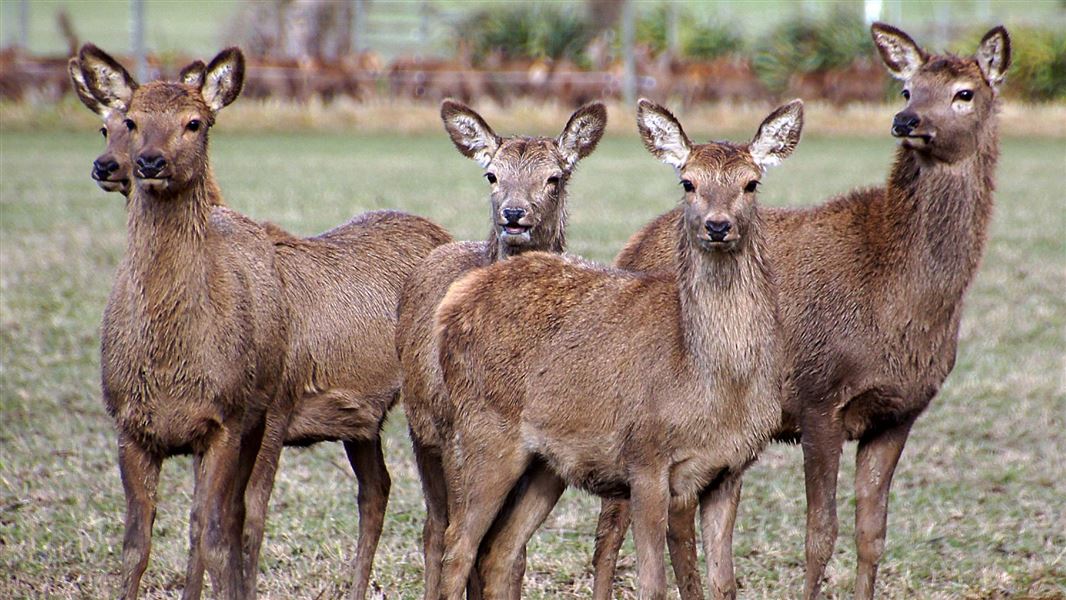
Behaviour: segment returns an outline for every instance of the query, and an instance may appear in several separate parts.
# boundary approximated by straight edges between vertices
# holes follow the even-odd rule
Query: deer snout
[[[507,225],[518,225],[520,220],[526,215],[526,210],[519,208],[505,208],[501,211]]]
[[[119,164],[113,157],[99,157],[93,163],[92,178],[98,180],[107,180],[111,174],[119,169]]]
[[[707,219],[704,224],[709,236],[712,241],[719,242],[724,241],[732,226],[731,222],[727,220],[723,220]]]
[[[892,135],[896,137],[906,137],[910,136],[916,127],[920,124],[921,120],[915,113],[908,111],[904,111],[895,115],[891,131]]]
[[[157,178],[167,165],[166,159],[160,154],[143,154],[137,157],[136,162],[138,169],[138,174],[141,178],[148,179],[152,179]]]

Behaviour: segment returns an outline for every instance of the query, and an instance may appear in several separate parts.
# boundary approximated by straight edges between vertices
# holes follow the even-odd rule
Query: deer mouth
[[[905,147],[915,149],[921,149],[932,145],[934,136],[930,134],[912,134],[905,136],[899,136],[901,144]]]
[[[127,193],[130,188],[130,181],[127,177],[120,179],[96,179],[98,186],[105,191],[110,192],[116,192]]]
[[[507,243],[512,244],[518,244],[530,242],[532,225],[524,225],[512,223],[508,223],[499,225],[501,239]]]
[[[721,240],[715,240],[708,237],[698,236],[697,240],[700,247],[704,250],[710,252],[730,252],[736,249],[739,241],[739,237],[727,237]]]
[[[170,179],[167,177],[156,177],[152,178],[138,178],[138,184],[146,190],[154,192],[161,192],[166,190],[169,186]]]

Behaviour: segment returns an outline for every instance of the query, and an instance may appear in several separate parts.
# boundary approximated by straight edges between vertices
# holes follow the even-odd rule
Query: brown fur
[[[499,140],[485,169],[495,177],[491,195],[492,226],[487,242],[458,242],[440,246],[415,270],[405,284],[399,304],[396,346],[403,370],[403,400],[427,503],[427,517],[423,534],[425,565],[425,597],[435,599],[438,593],[444,531],[447,524],[447,508],[440,449],[443,441],[436,422],[448,419],[451,408],[443,386],[432,328],[434,311],[450,285],[469,270],[530,251],[562,252],[565,246],[566,188],[576,162],[570,154],[585,156],[593,151],[606,124],[606,111],[601,103],[578,109],[558,139],[514,137]],[[471,136],[464,135],[463,123],[473,123],[490,145],[496,137],[476,112],[456,102],[446,101],[442,106],[442,118],[461,152],[470,156]],[[529,241],[525,243],[505,237],[503,209],[528,209]],[[580,145],[561,147],[568,133],[589,130]],[[559,178],[556,183],[545,183],[552,177]]]
[[[506,587],[513,559],[568,484],[605,496],[630,496],[637,507],[635,524],[641,597],[660,598],[666,594],[661,551],[670,503],[693,504],[723,472],[743,470],[766,440],[779,419],[778,326],[772,277],[764,257],[754,194],[741,191],[761,170],[746,148],[721,143],[692,147],[671,114],[644,100],[637,114],[647,146],[672,165],[672,149],[662,150],[662,131],[645,127],[649,113],[673,124],[686,146],[677,165],[694,186],[673,226],[676,265],[673,273],[637,274],[604,268],[576,259],[534,252],[472,272],[451,286],[436,314],[441,367],[453,413],[444,454],[449,490],[449,520],[441,597],[459,598],[477,546],[518,478],[532,465],[535,474],[500,533],[499,559],[483,567],[486,593],[494,598]],[[707,237],[706,220],[730,218],[734,232],[722,240]]]
[[[298,239],[271,225],[262,225],[220,205],[221,195],[207,160],[207,132],[218,110],[235,99],[240,90],[242,58],[234,48],[221,53],[194,83],[153,82],[137,88],[119,64],[89,45],[81,53],[82,74],[97,100],[125,113],[136,184],[129,201],[127,253],[118,269],[102,327],[102,375],[105,403],[119,430],[120,462],[127,499],[122,595],[134,598],[147,563],[159,470],[163,458],[192,451],[197,469],[186,598],[200,596],[201,563],[206,566],[220,595],[231,599],[254,595],[255,558],[281,442],[294,422],[301,439],[344,439],[360,481],[361,530],[356,577],[368,577],[381,519],[364,511],[364,470],[371,469],[374,512],[383,514],[389,486],[377,439],[380,424],[399,387],[398,364],[392,347],[395,305],[403,279],[430,250],[449,239],[447,233],[426,220],[394,212],[369,213],[315,238]],[[360,413],[360,426],[337,431],[337,414]],[[324,407],[325,425],[305,416],[304,407]],[[159,173],[149,172],[146,159],[158,155],[166,160]],[[248,525],[244,527],[245,487],[250,477]]]
[[[858,569],[855,597],[872,599],[877,564],[884,547],[889,485],[912,423],[933,398],[954,364],[963,295],[976,273],[990,222],[998,146],[996,119],[998,82],[1009,63],[1009,39],[1001,27],[988,32],[977,58],[927,55],[899,30],[877,23],[872,30],[920,59],[904,82],[911,101],[900,114],[921,117],[915,136],[933,136],[931,144],[920,138],[903,138],[885,187],[858,190],[809,209],[764,209],[768,253],[778,274],[781,314],[786,333],[787,377],[779,439],[801,439],[804,451],[808,506],[806,598],[816,597],[836,536],[835,489],[842,442],[858,439],[856,484]],[[661,216],[631,238],[616,262],[646,269],[666,268],[671,260],[669,242],[678,209]],[[598,535],[609,548],[618,545],[626,524],[612,513],[604,515]],[[898,54],[881,49],[887,65],[898,75],[907,65],[894,61]],[[739,486],[732,501],[720,504],[720,518],[734,518]],[[994,53],[996,44],[1007,49],[991,67],[979,57]],[[970,103],[957,99],[958,85],[975,93]]]

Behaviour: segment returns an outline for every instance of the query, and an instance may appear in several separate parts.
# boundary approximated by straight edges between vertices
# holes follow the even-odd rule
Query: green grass
[[[893,487],[888,541],[878,586],[883,598],[944,598],[1063,597],[1066,593],[1066,469],[1061,458],[1066,447],[1066,241],[1062,187],[1063,141],[1008,139],[1004,142],[996,214],[983,267],[968,297],[957,368],[912,434]],[[0,573],[0,598],[97,598],[111,595],[117,582],[124,501],[116,467],[113,429],[103,410],[99,392],[98,327],[113,271],[124,249],[124,209],[121,197],[100,192],[87,176],[102,143],[94,134],[0,132]],[[443,134],[423,137],[220,134],[213,139],[212,162],[230,205],[258,219],[268,219],[301,234],[313,234],[367,209],[394,207],[426,215],[462,238],[481,238],[486,230],[485,184],[476,165],[457,154]],[[338,444],[323,444],[307,450],[286,450],[272,504],[262,563],[261,591],[266,598],[340,597],[346,591],[357,529],[356,484]],[[606,262],[641,224],[673,205],[679,193],[673,173],[645,152],[634,137],[607,138],[574,176],[571,194],[571,251]],[[801,593],[804,509],[800,450],[774,445],[747,476],[735,544],[741,595],[746,598],[794,598]],[[809,137],[791,159],[766,177],[762,200],[771,205],[810,203],[850,187],[882,181],[894,146],[885,137],[840,140]],[[394,488],[373,578],[389,598],[415,598],[421,591],[420,531],[423,507],[402,415],[395,413],[386,428],[386,450]],[[597,499],[570,491],[532,543],[525,589],[531,598],[587,596]],[[151,565],[143,583],[150,597],[176,597],[182,585],[191,484],[189,460],[181,458],[165,463]],[[850,596],[853,576],[853,452],[849,446],[841,475],[841,534],[829,572],[831,597]],[[622,560],[620,597],[633,598],[635,566],[628,542]]]

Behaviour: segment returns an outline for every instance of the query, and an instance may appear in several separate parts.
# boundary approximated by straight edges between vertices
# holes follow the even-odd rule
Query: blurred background
[[[0,57],[0,99],[56,100],[68,92],[64,60],[83,42],[92,41],[131,65],[140,80],[172,75],[192,58],[207,58],[226,45],[239,45],[251,61],[244,97],[288,99],[411,99],[435,103],[444,97],[504,104],[523,98],[572,106],[594,99],[615,98],[631,103],[637,95],[689,105],[712,101],[754,101],[796,97],[833,103],[878,102],[895,93],[874,54],[867,27],[875,19],[900,26],[930,49],[968,51],[991,25],[1007,24],[1016,43],[1008,96],[1028,102],[1066,100],[1066,0],[962,0],[938,2],[924,0],[696,2],[602,0],[533,2],[434,0],[238,0],[223,2],[147,0],[113,1],[52,1],[2,0],[3,53]]]

